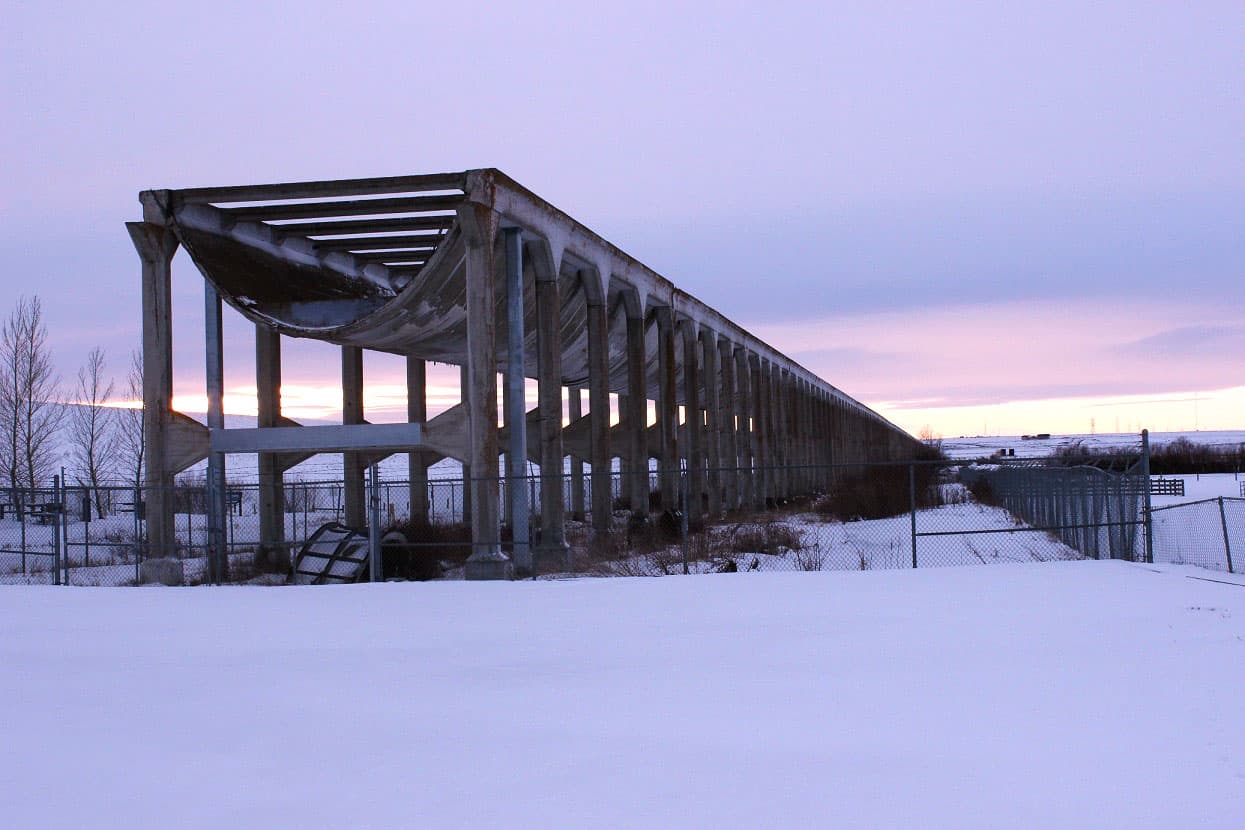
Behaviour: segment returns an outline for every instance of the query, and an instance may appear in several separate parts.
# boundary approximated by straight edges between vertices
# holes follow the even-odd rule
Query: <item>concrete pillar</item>
[[[649,457],[647,431],[647,369],[644,320],[642,316],[627,316],[627,356],[628,388],[626,412],[619,414],[627,425],[627,437],[631,459],[631,474],[627,482],[633,519],[647,517],[649,510]]]
[[[222,303],[214,284],[205,280],[205,372],[207,399],[207,425],[210,430],[224,430],[224,373]],[[205,492],[208,534],[208,580],[219,585],[228,580],[228,554],[225,535],[226,522],[225,493],[226,479],[225,454],[209,451]]]
[[[535,288],[537,320],[537,353],[541,530],[533,562],[536,572],[569,571],[569,548],[565,540],[565,499],[563,483],[563,465],[561,300],[556,274],[544,278],[538,273]]]
[[[756,503],[759,510],[771,505],[773,495],[771,487],[773,479],[771,447],[771,412],[769,402],[770,382],[769,360],[754,357],[752,369],[753,373],[753,411],[755,436],[754,449],[757,461],[756,488]]]
[[[609,382],[609,333],[605,304],[589,302],[587,308],[589,398],[592,526],[596,532],[609,532],[612,524],[611,457],[609,442],[610,417]]]
[[[364,420],[363,399],[363,350],[356,347],[341,347],[342,404],[342,424],[362,424]],[[367,523],[364,480],[364,454],[359,452],[344,452],[343,457],[344,499],[344,525],[361,530]]]
[[[707,516],[718,517],[723,513],[722,490],[722,434],[721,389],[718,368],[718,352],[715,333],[702,330],[699,342],[699,349],[702,356],[702,379],[706,425],[704,433],[704,452],[707,469],[706,488],[708,499]]]
[[[582,457],[578,455],[571,455],[571,509],[573,518],[578,521],[583,521],[586,514],[584,492],[584,465]],[[568,410],[569,418],[572,422],[583,416],[582,388],[578,387],[569,387]]]
[[[144,222],[126,223],[128,231],[142,262],[142,333],[145,464],[145,491],[148,546],[146,557],[150,559],[171,559],[176,554],[173,519],[173,473],[169,464],[168,432],[172,409],[171,264],[178,242],[172,231],[160,225]]]
[[[473,551],[466,564],[466,578],[471,579],[502,579],[511,577],[511,561],[501,549],[498,505],[497,352],[495,316],[495,244],[497,216],[490,210],[473,205],[460,209],[459,216],[466,240],[467,353],[465,400],[468,418],[468,453],[471,476],[470,487]]]
[[[471,484],[473,476],[471,471],[470,458],[461,464],[462,474],[461,490],[462,494],[462,523],[468,527],[473,526],[473,518],[471,506],[472,488]],[[465,362],[460,368],[460,404],[463,408],[465,413],[468,409],[468,391],[467,368]]]
[[[719,434],[720,450],[719,454],[722,471],[723,505],[725,511],[735,511],[739,508],[740,472],[739,432],[737,422],[739,407],[736,386],[736,363],[733,344],[724,338],[718,340],[718,361],[721,383]]]
[[[705,476],[702,443],[703,432],[702,425],[703,414],[700,405],[700,379],[699,342],[694,324],[683,320],[680,324],[682,345],[685,416],[684,432],[687,444],[686,451],[688,482],[687,486],[688,498],[687,512],[689,524],[697,528],[703,523]]]
[[[418,451],[410,451],[408,455],[409,505],[410,518],[414,522],[428,522],[430,510],[428,478],[428,459],[425,453]],[[426,365],[424,360],[408,356],[406,360],[406,376],[408,423],[427,424],[426,385]]]
[[[740,508],[746,510],[754,509],[757,503],[754,467],[754,433],[752,427],[752,419],[755,408],[753,402],[753,378],[749,357],[745,348],[739,346],[734,352],[737,405],[737,434],[741,472],[739,488]]]
[[[784,501],[789,495],[788,488],[787,449],[786,445],[787,431],[784,386],[784,372],[778,364],[770,363],[770,386],[769,405],[772,413],[770,439],[771,456],[775,473],[771,495],[779,502]]]
[[[661,506],[663,511],[675,509],[679,501],[679,472],[675,345],[675,335],[671,308],[657,308],[654,312],[657,327],[658,365],[659,382],[657,408],[657,425],[660,438],[659,471]]]
[[[516,576],[530,576],[533,570],[530,530],[529,482],[526,476],[528,456],[527,428],[525,338],[525,312],[522,247],[522,233],[517,227],[503,230],[507,324],[507,353],[503,407],[508,436],[506,448],[506,488],[507,518],[512,534],[512,560]]]
[[[260,533],[259,546],[255,559],[256,569],[263,571],[277,572],[286,570],[290,564],[285,538],[284,518],[285,514],[283,468],[279,455],[275,453],[259,453],[257,457],[259,483],[258,506]],[[281,346],[279,333],[268,325],[255,324],[255,356],[257,399],[257,426],[263,428],[278,427],[281,419]]]

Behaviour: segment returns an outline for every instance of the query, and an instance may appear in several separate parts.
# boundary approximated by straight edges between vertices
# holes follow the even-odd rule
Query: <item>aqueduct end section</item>
[[[173,475],[207,456],[210,494],[222,502],[224,455],[243,451],[259,454],[262,551],[274,568],[285,563],[282,477],[287,468],[317,452],[343,453],[346,523],[364,525],[364,469],[380,457],[405,452],[410,458],[412,514],[426,512],[427,466],[446,456],[462,463],[468,483],[473,549],[467,568],[469,577],[499,577],[564,565],[566,504],[562,465],[589,466],[590,515],[596,532],[609,533],[619,502],[638,518],[685,502],[693,519],[767,504],[826,485],[826,465],[911,457],[916,440],[493,168],[449,174],[142,192],[143,220],[127,225],[142,260],[144,386],[149,542],[156,556],[173,551]],[[185,248],[205,278],[206,358],[209,407],[207,427],[172,410],[170,262],[178,246]],[[343,425],[303,427],[281,415],[281,336],[319,339],[341,347]],[[223,428],[222,301],[254,323],[259,417],[256,429]],[[407,362],[409,424],[367,424],[363,410],[363,349],[401,355]],[[462,403],[429,420],[423,396],[426,360],[462,367]],[[527,547],[525,487],[501,487],[499,458],[504,446],[512,472],[532,461],[542,470],[535,546]],[[518,544],[501,545],[502,490]],[[523,377],[537,379],[537,402],[529,411],[523,392]],[[505,426],[498,425],[499,373],[504,376]],[[563,390],[570,389],[570,423],[563,424]],[[656,489],[650,484],[650,462],[656,459]]]

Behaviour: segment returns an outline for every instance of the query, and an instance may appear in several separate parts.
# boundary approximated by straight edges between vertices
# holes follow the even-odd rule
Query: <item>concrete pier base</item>
[[[141,584],[156,584],[170,586],[179,586],[184,584],[184,569],[183,564],[180,560],[172,558],[156,558],[142,561],[139,571]]]
[[[474,554],[467,560],[465,567],[465,579],[470,580],[508,580],[513,578],[513,563],[507,555],[499,551],[494,551],[490,553]]]
[[[572,566],[570,548],[566,542],[549,544],[539,544],[535,546],[533,553],[533,566],[535,574],[563,573],[571,570]]]

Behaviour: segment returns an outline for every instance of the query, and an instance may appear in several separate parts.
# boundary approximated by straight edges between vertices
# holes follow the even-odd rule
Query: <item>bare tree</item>
[[[89,486],[92,493],[98,518],[105,518],[105,506],[101,485],[109,476],[112,470],[115,447],[112,437],[111,424],[114,412],[108,406],[114,391],[114,381],[105,378],[105,354],[97,346],[89,353],[86,364],[78,370],[73,405],[68,414],[69,437],[74,474],[83,486]]]
[[[15,499],[20,485],[21,429],[21,378],[20,363],[21,349],[19,345],[21,328],[18,322],[18,316],[15,311],[0,329],[0,430],[3,434],[0,444],[0,472]]]
[[[114,453],[120,471],[136,489],[143,485],[145,453],[143,396],[143,363],[141,349],[135,349],[131,354],[130,366],[127,373],[125,391],[126,407],[118,410],[114,424]]]
[[[4,471],[11,487],[36,487],[50,476],[55,460],[55,439],[64,411],[58,404],[59,377],[55,373],[39,297],[22,298],[0,330],[0,402],[3,412],[0,417],[4,433]]]

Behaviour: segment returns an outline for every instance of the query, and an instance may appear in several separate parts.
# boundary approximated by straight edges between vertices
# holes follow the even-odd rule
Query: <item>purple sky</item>
[[[38,292],[45,302],[59,366],[69,377],[93,345],[105,346],[118,372],[138,333],[138,263],[121,223],[139,217],[139,189],[393,174],[497,166],[680,285],[911,429],[933,421],[945,432],[973,430],[985,406],[1018,428],[1037,401],[1132,396],[1134,401],[1219,395],[1222,428],[1243,424],[1231,390],[1245,382],[1245,4],[1147,4],[688,4],[553,5],[291,4],[32,4],[4,2],[0,108],[0,271],[7,310],[18,293]],[[178,390],[203,388],[197,339],[202,287],[190,263],[178,261]],[[333,384],[312,347],[294,350],[286,375],[310,386]],[[1159,427],[1193,427],[1192,409],[1131,407],[1136,420]],[[249,348],[230,350],[230,386],[249,383]]]

